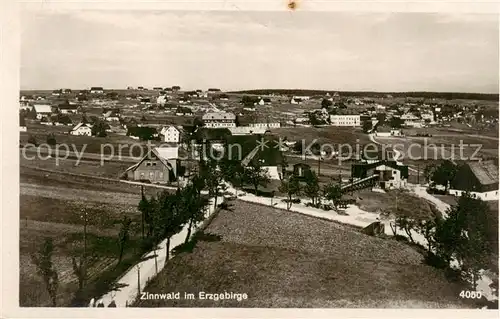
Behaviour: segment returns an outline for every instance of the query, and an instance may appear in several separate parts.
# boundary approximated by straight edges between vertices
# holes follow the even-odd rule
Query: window
[[[150,179],[153,179],[154,177],[154,172],[150,172],[149,175]]]
[[[163,172],[159,172],[159,178],[162,179],[163,179]]]
[[[153,162],[152,165],[155,166],[158,164],[155,162]]]
[[[146,162],[146,166],[151,166],[151,163],[150,162]]]

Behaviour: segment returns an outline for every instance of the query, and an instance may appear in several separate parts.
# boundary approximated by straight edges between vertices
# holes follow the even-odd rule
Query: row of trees
[[[487,203],[479,199],[473,198],[467,193],[460,197],[456,205],[451,206],[447,212],[447,218],[440,217],[415,219],[405,216],[397,216],[391,228],[395,236],[398,228],[404,230],[411,242],[416,243],[411,233],[423,235],[427,242],[427,261],[435,266],[442,268],[450,267],[450,263],[455,259],[458,263],[460,272],[467,281],[472,278],[472,285],[475,290],[480,270],[488,268],[491,255],[496,245],[496,238],[489,230],[489,225],[493,221]]]
[[[334,208],[337,209],[342,197],[341,187],[338,182],[332,181],[321,188],[319,184],[319,179],[314,171],[307,171],[303,183],[298,176],[293,175],[286,179],[282,180],[279,191],[287,195],[286,201],[288,211],[296,201],[295,197],[302,195],[307,196],[311,201],[310,205],[317,208],[321,206],[323,200],[330,201]]]

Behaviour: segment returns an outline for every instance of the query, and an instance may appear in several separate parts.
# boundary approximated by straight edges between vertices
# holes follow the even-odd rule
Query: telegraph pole
[[[320,176],[320,172],[321,158],[322,160],[321,156],[321,154],[318,158],[318,177]]]
[[[421,165],[417,164],[417,184],[420,185],[420,166]]]

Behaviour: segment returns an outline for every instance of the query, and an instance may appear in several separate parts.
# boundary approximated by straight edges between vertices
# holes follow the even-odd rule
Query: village
[[[20,94],[21,199],[21,253],[32,250],[32,234],[40,229],[49,234],[62,227],[71,227],[73,234],[58,244],[74,265],[65,271],[65,289],[78,289],[78,298],[62,300],[56,296],[48,297],[43,289],[23,302],[32,306],[44,299],[60,304],[114,306],[164,306],[165,301],[139,300],[141,292],[165,289],[164,274],[173,255],[172,263],[181,258],[189,239],[196,245],[211,228],[217,229],[217,216],[225,216],[225,212],[237,210],[242,213],[275,210],[318,218],[356,227],[357,233],[403,246],[416,245],[432,257],[439,246],[431,247],[431,234],[420,231],[433,220],[444,218],[465,195],[484,203],[493,229],[485,230],[495,246],[498,233],[498,104],[494,96],[458,94],[369,93],[312,91],[263,91],[225,92],[217,88],[184,91],[178,86],[167,87],[114,89],[96,87],[82,90],[24,91]],[[207,195],[210,201],[198,203],[196,197],[189,200],[202,206],[202,216],[188,218],[188,224],[167,235],[161,235],[146,247],[142,242],[149,237],[146,207],[163,196],[188,196],[192,187]],[[488,261],[476,270],[474,284],[483,303],[496,301],[498,251],[488,249]],[[114,257],[105,251],[95,256],[88,256],[78,248],[72,252],[68,245],[87,244],[87,227],[94,228],[89,245],[103,248],[112,233],[122,242],[118,269]],[[60,205],[76,208],[84,217],[66,216]],[[27,265],[21,276],[26,276],[26,285],[37,280],[31,275],[34,265]],[[463,301],[458,297],[442,296],[455,307]],[[61,202],[55,211],[46,206],[49,200]],[[266,306],[263,299],[246,306]],[[78,229],[82,222],[85,228],[84,239]],[[228,300],[225,306],[234,306],[240,303]],[[87,275],[80,276],[88,261]],[[181,289],[185,282],[168,289]],[[106,279],[102,279],[99,269],[104,269]],[[194,305],[185,299],[179,305]],[[69,261],[59,261],[64,269]],[[125,230],[131,234],[121,238]],[[170,242],[165,249],[165,237]]]

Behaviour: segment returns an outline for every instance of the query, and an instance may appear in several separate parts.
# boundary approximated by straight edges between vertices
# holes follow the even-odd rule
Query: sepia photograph
[[[124,10],[22,8],[19,13],[20,51],[18,105],[19,131],[9,136],[19,144],[19,217],[15,211],[11,217],[19,221],[19,254],[18,299],[20,308],[280,308],[475,309],[487,312],[498,308],[499,254],[498,234],[499,166],[499,13],[438,12],[302,11],[305,2],[283,1],[281,11],[215,10]]]

